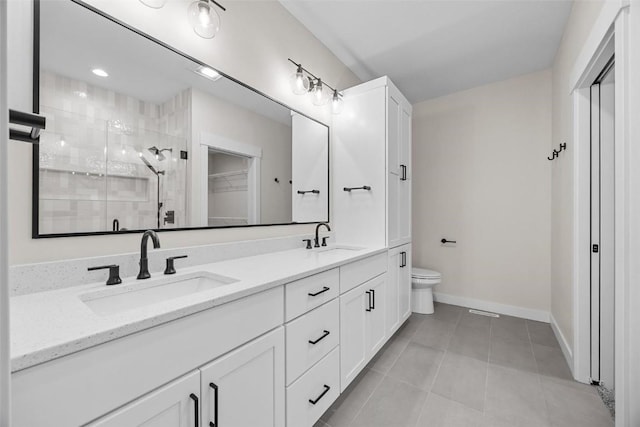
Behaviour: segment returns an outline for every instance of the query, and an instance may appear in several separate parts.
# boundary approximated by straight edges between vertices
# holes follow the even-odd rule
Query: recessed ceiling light
[[[209,79],[214,81],[218,80],[221,76],[217,71],[209,67],[203,66],[201,66],[195,71],[199,74]]]
[[[105,70],[98,68],[96,68],[92,70],[93,74],[94,74],[100,77],[108,77],[109,75]]]

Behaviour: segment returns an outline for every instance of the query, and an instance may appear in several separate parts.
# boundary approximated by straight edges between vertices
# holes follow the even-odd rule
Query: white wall
[[[570,84],[570,77],[574,64],[603,5],[604,1],[590,1],[588,2],[575,2],[553,65],[553,112],[552,139],[548,150],[555,149],[560,142],[567,142],[567,151],[553,163],[551,170],[552,177],[551,230],[551,312],[561,332],[568,342],[568,346],[573,346],[573,292],[572,288],[573,272],[573,224],[574,220],[573,197],[573,108]]]
[[[545,312],[550,310],[550,163],[547,159],[551,135],[551,71],[547,70],[426,101],[413,106],[413,265],[441,271],[443,278],[435,292]],[[443,247],[439,241],[444,237],[458,242],[455,247]]]
[[[186,11],[189,1],[169,0],[163,9],[156,10],[148,8],[138,1],[126,0],[90,0],[91,4],[122,20],[293,107],[326,123],[330,123],[331,114],[327,108],[315,108],[309,100],[292,95],[288,86],[288,76],[295,71],[286,58],[291,57],[330,83],[340,88],[351,86],[359,82],[355,75],[276,1],[226,1],[227,12],[221,12],[221,32],[213,40],[199,38],[188,25]],[[140,235],[100,236],[31,240],[31,146],[13,142],[10,147],[10,244],[10,263],[14,264],[117,253],[137,248]],[[9,92],[11,108],[27,111],[31,110],[31,91],[32,1],[9,1]],[[164,247],[171,247],[295,234],[311,231],[312,226],[282,226],[274,227],[162,233],[161,239]]]

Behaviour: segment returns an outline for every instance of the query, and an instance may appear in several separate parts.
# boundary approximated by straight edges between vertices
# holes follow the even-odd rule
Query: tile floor
[[[613,427],[613,420],[593,387],[574,382],[552,330],[548,324],[505,316],[496,319],[470,314],[466,308],[437,303],[434,315],[412,315],[402,327],[322,417],[315,427],[550,427]]]

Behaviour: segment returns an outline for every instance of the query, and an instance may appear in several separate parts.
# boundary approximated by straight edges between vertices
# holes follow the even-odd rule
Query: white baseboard
[[[482,300],[474,299],[436,292],[434,292],[434,300],[438,302],[466,307],[506,315],[532,320],[549,323],[550,319],[550,314],[546,311],[530,309],[516,306],[508,305]]]
[[[573,356],[571,348],[568,344],[568,342],[559,327],[553,315],[554,314],[550,314],[550,321],[551,327],[561,348],[563,354],[567,362],[567,363],[573,374],[573,369],[574,365],[573,360]]]

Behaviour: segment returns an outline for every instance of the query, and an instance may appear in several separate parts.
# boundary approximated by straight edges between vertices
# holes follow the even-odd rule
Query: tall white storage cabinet
[[[334,172],[333,191],[334,200],[333,219],[335,226],[337,243],[343,244],[373,246],[385,246],[389,248],[389,272],[387,276],[385,329],[389,338],[410,315],[411,275],[411,128],[412,106],[387,76],[344,90],[344,110],[333,121],[334,155],[332,159]]]
[[[334,173],[334,199],[335,205],[333,222],[336,227],[336,240],[342,244],[395,247],[411,242],[411,121],[412,107],[387,76],[344,90],[344,111],[335,117],[333,123],[334,153],[332,160]]]

